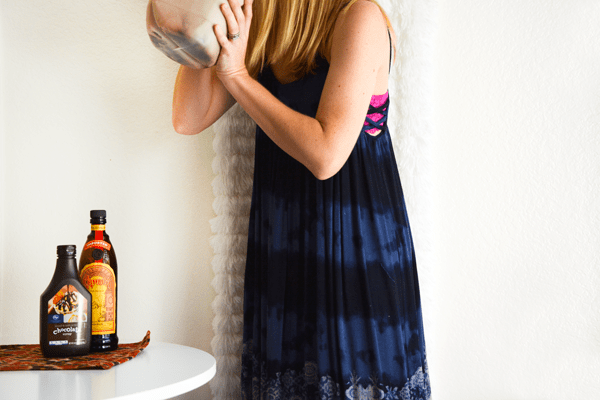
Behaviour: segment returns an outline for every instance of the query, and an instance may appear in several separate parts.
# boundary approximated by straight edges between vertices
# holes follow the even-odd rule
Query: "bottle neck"
[[[75,258],[66,257],[64,258],[58,258],[56,264],[55,277],[58,278],[61,276],[67,276],[71,277],[78,278],[77,265]]]
[[[92,224],[91,227],[91,233],[95,240],[102,240],[104,237],[105,228],[105,224]]]

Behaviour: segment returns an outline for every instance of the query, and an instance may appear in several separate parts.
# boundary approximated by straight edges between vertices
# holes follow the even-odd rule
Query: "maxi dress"
[[[387,124],[389,98],[387,94],[372,97],[364,126],[346,163],[337,174],[326,180],[319,180],[304,166],[282,150],[258,126],[256,132],[254,179],[250,218],[244,294],[244,322],[241,384],[243,399],[323,399],[430,399],[430,391],[415,254],[398,171]],[[315,117],[329,65],[321,56],[315,71],[292,83],[281,84],[267,66],[259,76],[259,81],[284,104],[308,116]]]

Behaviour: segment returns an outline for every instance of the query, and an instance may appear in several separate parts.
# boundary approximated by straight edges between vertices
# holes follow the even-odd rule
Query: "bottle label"
[[[94,225],[95,224],[91,225],[91,227],[92,232],[94,232],[94,237],[96,241],[102,241],[102,240],[104,237],[105,225]]]
[[[86,298],[72,285],[64,285],[48,302],[48,341],[50,346],[71,345],[86,345],[86,330],[88,321],[87,310],[88,303]]]
[[[92,315],[91,320],[92,326],[91,330],[93,335],[111,334],[116,332],[116,311],[115,307],[116,295],[116,281],[113,269],[107,264],[99,262],[95,262],[86,265],[82,270],[80,274],[81,281],[86,288],[92,294]]]
[[[84,246],[83,250],[86,250],[90,248],[97,248],[101,249],[110,250],[111,248],[111,244],[103,240],[92,240],[87,242]]]

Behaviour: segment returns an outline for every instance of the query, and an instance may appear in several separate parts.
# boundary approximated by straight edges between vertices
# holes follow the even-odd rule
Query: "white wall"
[[[594,399],[600,390],[600,255],[600,172],[598,131],[600,127],[600,5],[597,0],[461,1],[440,0],[434,79],[437,135],[434,139],[434,256],[437,261],[435,331],[426,333],[433,345],[428,348],[436,400],[503,399]],[[212,212],[211,132],[187,138],[174,133],[170,123],[170,103],[176,66],[151,46],[145,31],[145,0],[59,2],[4,0],[0,6],[2,37],[0,134],[0,180],[2,195],[0,202],[0,343],[37,343],[39,296],[52,277],[56,245],[73,243],[81,247],[88,232],[89,209],[104,208],[108,210],[108,229],[119,256],[119,334],[123,341],[137,341],[150,329],[153,341],[171,341],[210,351],[212,298],[209,237]],[[209,399],[208,390],[202,389],[186,397]]]
[[[596,0],[508,0],[500,1],[440,1],[435,67],[436,138],[434,160],[435,244],[438,267],[439,318],[436,322],[436,355],[433,387],[438,399],[597,399],[600,395],[600,23],[600,3]]]
[[[170,111],[173,84],[177,66],[152,46],[145,29],[146,0],[83,1],[9,0],[1,3],[3,52],[2,63],[4,83],[2,90],[3,139],[6,149],[1,165],[5,172],[2,188],[4,214],[1,249],[0,343],[38,343],[39,297],[52,277],[57,245],[73,243],[81,250],[89,230],[89,210],[99,208],[107,209],[107,229],[115,247],[119,264],[119,300],[118,333],[122,342],[140,341],[148,329],[152,332],[151,341],[166,341],[188,345],[210,351],[213,289],[210,285],[212,276],[209,220],[212,216],[212,136],[210,132],[191,137],[177,135],[171,126]],[[210,389],[197,391],[209,399]]]

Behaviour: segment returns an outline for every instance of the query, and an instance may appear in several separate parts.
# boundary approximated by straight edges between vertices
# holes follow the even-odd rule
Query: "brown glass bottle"
[[[82,250],[79,265],[80,280],[92,296],[91,341],[90,351],[97,352],[114,350],[118,347],[117,324],[117,290],[118,272],[117,261],[114,248],[105,230],[106,214],[105,210],[92,210],[90,213],[91,231]]]

